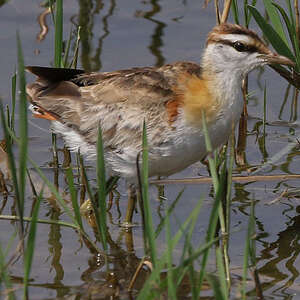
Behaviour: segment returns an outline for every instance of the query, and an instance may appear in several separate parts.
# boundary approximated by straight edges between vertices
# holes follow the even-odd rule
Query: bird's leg
[[[126,212],[125,220],[124,221],[124,225],[128,225],[127,226],[132,224],[132,221],[133,213],[135,209],[137,197],[136,189],[134,185],[129,185],[128,190],[128,204]]]

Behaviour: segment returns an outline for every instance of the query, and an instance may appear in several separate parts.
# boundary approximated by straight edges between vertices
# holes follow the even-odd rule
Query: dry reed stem
[[[256,295],[258,300],[262,300],[264,299],[262,286],[259,278],[259,273],[256,267],[255,266],[252,272],[251,271],[255,284]]]
[[[281,200],[282,198],[287,196],[288,194],[288,189],[285,189],[280,195],[273,200],[268,203],[268,205],[271,205]]]
[[[285,180],[300,179],[300,174],[284,174],[280,175],[269,175],[237,176],[233,176],[232,179],[235,182],[244,182],[265,181]],[[201,177],[199,178],[194,178],[172,179],[152,180],[151,179],[150,184],[194,184],[207,183],[211,183],[212,181],[211,177]]]
[[[217,26],[218,25],[221,23],[221,19],[219,5],[219,1],[217,0],[214,1],[215,5],[216,19]]]
[[[236,151],[236,159],[237,165],[241,166],[245,166],[246,162],[245,151],[246,147],[247,131],[247,119],[248,115],[247,108],[247,104],[248,84],[248,77],[247,77],[243,80],[242,85],[242,89],[243,97],[244,101],[243,110],[239,123],[238,139]]]
[[[147,259],[145,258],[146,257],[142,258],[132,278],[127,289],[128,292],[131,292],[138,276],[141,270],[144,265],[148,267],[151,272],[152,272],[153,268],[153,266],[151,262]]]
[[[270,65],[271,69],[272,68],[284,78],[292,85],[298,89],[300,89],[300,74],[296,72],[295,71],[291,72],[288,70],[279,66],[274,65]]]
[[[221,17],[221,23],[225,23],[227,21],[231,6],[232,0],[226,0],[224,6],[223,11]]]

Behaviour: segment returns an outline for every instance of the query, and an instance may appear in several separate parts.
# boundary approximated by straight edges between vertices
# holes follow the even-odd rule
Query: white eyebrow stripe
[[[222,36],[222,40],[226,40],[231,42],[233,43],[237,41],[243,42],[248,45],[250,45],[254,44],[254,42],[253,38],[243,34],[226,34]]]

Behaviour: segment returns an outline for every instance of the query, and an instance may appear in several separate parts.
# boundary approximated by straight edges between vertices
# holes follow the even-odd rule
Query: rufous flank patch
[[[171,100],[166,103],[166,108],[168,119],[168,123],[171,125],[177,118],[179,111],[179,107],[182,106],[182,102],[180,98],[176,98],[172,100]]]

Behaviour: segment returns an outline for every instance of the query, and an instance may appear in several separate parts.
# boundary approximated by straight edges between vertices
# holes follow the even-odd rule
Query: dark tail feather
[[[32,73],[42,79],[53,83],[61,81],[68,81],[74,79],[78,75],[85,73],[83,70],[77,69],[56,68],[48,67],[30,66],[26,66],[26,70]]]

